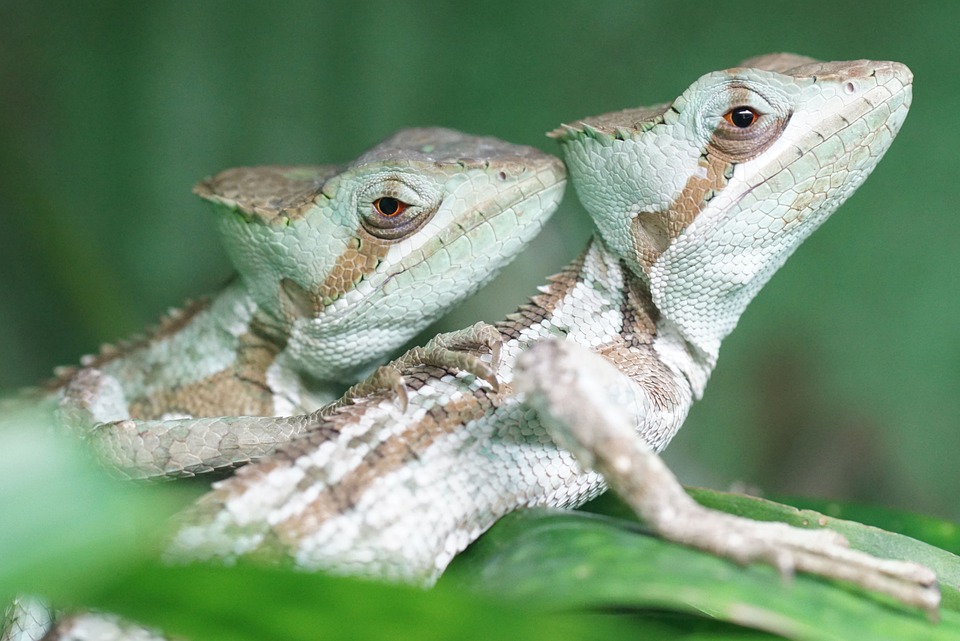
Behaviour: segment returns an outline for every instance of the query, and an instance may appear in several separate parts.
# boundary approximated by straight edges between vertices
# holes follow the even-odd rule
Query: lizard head
[[[912,75],[904,65],[893,62],[857,61],[824,63],[789,54],[774,54],[748,60],[738,67],[707,74],[696,81],[673,102],[649,108],[631,109],[585,119],[550,133],[561,141],[571,178],[604,243],[649,285],[653,301],[662,315],[710,360],[715,358],[721,340],[732,330],[747,304],[790,254],[863,182],[890,145],[905,118],[911,98]]]
[[[400,345],[442,313],[486,283],[536,235],[561,200],[566,175],[561,160],[532,148],[439,128],[403,130],[344,166],[300,167],[269,166],[228,170],[200,183],[194,191],[217,206],[220,232],[227,250],[251,296],[269,319],[281,327],[293,356],[329,363],[331,353],[350,366],[364,365],[366,352],[379,353]],[[336,376],[338,372],[319,372],[307,362],[304,367],[319,377]]]

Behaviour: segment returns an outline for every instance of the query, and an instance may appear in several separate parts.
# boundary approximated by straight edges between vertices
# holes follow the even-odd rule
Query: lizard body
[[[796,56],[775,54],[702,77],[671,104],[592,117],[557,130],[577,192],[599,230],[579,259],[549,282],[530,303],[494,327],[502,345],[498,356],[469,329],[451,338],[496,369],[499,387],[467,371],[409,360],[392,365],[407,387],[402,404],[389,385],[368,384],[352,391],[353,401],[333,411],[300,418],[306,434],[272,456],[219,483],[186,514],[171,551],[176,558],[229,558],[250,553],[291,557],[300,567],[426,583],[433,582],[455,555],[508,511],[530,506],[575,507],[604,490],[604,476],[631,492],[649,480],[658,499],[633,501],[662,535],[743,561],[760,560],[849,579],[851,563],[867,584],[929,609],[938,599],[930,571],[911,564],[873,565],[875,558],[848,551],[832,533],[771,529],[744,519],[729,523],[708,510],[697,511],[677,496],[686,496],[655,456],[679,429],[693,400],[700,398],[722,341],[750,300],[790,254],[864,181],[895,137],[910,105],[912,75],[902,64],[870,61],[823,63]]]
[[[559,159],[531,148],[438,128],[403,130],[346,166],[237,168],[200,182],[194,191],[215,206],[220,235],[239,274],[218,296],[172,313],[149,337],[105,349],[82,360],[82,368],[62,368],[51,385],[69,422],[83,427],[125,421],[128,429],[150,431],[165,419],[241,415],[274,416],[310,412],[335,399],[342,391],[431,322],[488,281],[535,236],[560,201],[566,176]]]
[[[702,393],[722,340],[753,296],[786,259],[866,178],[897,134],[910,104],[912,75],[902,64],[866,61],[823,63],[796,56],[772,55],[702,77],[671,104],[586,119],[557,131],[578,193],[599,231],[578,259],[550,281],[532,301],[493,327],[477,326],[435,339],[435,346],[464,352],[466,367],[455,367],[422,355],[406,355],[347,393],[347,399],[328,411],[277,420],[307,432],[273,454],[220,482],[184,516],[170,553],[177,559],[271,555],[290,557],[302,568],[430,583],[443,571],[450,559],[507,512],[526,506],[573,507],[604,490],[606,478],[662,536],[744,562],[757,560],[850,580],[932,610],[938,600],[932,572],[912,564],[879,560],[851,550],[832,532],[797,530],[778,523],[760,523],[695,507],[653,452],[666,446]],[[477,375],[479,362],[496,371],[495,381]]]

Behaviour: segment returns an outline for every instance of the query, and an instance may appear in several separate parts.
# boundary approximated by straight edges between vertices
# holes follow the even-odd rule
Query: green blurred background
[[[723,488],[740,481],[765,491],[864,501],[959,518],[960,330],[956,323],[960,258],[956,251],[960,195],[957,57],[960,2],[893,3],[768,1],[756,3],[505,1],[467,3],[162,1],[158,2],[1,1],[0,15],[0,389],[32,384],[106,341],[134,332],[183,299],[210,291],[226,280],[231,270],[216,240],[209,211],[189,190],[198,179],[229,166],[264,163],[311,163],[349,160],[401,126],[443,125],[558,151],[542,132],[578,117],[671,99],[701,74],[764,52],[786,50],[826,59],[879,58],[905,61],[916,73],[914,107],[898,140],[865,187],[798,252],[757,299],[727,342],[709,388],[666,455],[684,481]],[[500,317],[579,251],[589,233],[587,218],[569,191],[565,204],[530,250],[496,282],[441,324],[443,330]]]

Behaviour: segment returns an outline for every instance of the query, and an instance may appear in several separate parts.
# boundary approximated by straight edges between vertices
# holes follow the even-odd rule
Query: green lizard
[[[575,262],[551,280],[531,302],[495,326],[481,325],[443,337],[379,370],[332,410],[269,422],[295,424],[307,433],[266,459],[238,470],[186,513],[170,553],[178,558],[230,558],[249,553],[289,556],[299,567],[430,583],[456,554],[505,513],[526,506],[574,507],[602,491],[609,480],[661,536],[743,562],[759,561],[847,580],[931,610],[938,604],[934,573],[915,564],[881,560],[846,548],[841,536],[724,515],[692,504],[654,453],[667,445],[704,389],[721,343],[755,294],[785,260],[865,179],[889,146],[905,118],[911,98],[912,74],[899,63],[864,61],[823,63],[796,56],[772,55],[702,77],[670,104],[591,117],[557,131],[578,193],[599,232]],[[439,364],[428,355],[435,349],[461,351],[463,368]],[[57,634],[90,625],[91,614],[62,621]],[[475,375],[484,363],[496,378]]]
[[[416,581],[433,581],[455,554],[507,512],[526,506],[574,507],[604,490],[604,474],[663,536],[743,561],[760,560],[859,582],[926,608],[935,608],[939,598],[932,572],[912,564],[882,561],[847,549],[833,532],[796,530],[780,524],[761,524],[694,507],[654,454],[668,444],[705,386],[722,342],[754,295],[786,259],[865,179],[889,146],[906,116],[911,96],[912,74],[899,63],[863,61],[823,63],[796,56],[775,54],[702,77],[670,104],[606,114],[556,130],[577,192],[599,231],[580,258],[550,281],[530,303],[492,328],[475,328],[436,340],[442,345],[475,343],[470,354],[496,368],[498,387],[472,373],[404,357],[347,394],[354,400],[333,411],[284,420],[303,424],[304,438],[221,482],[185,516],[173,553],[186,558],[232,557],[254,551],[289,556],[301,567]],[[398,402],[394,389],[399,378],[406,387],[404,402]],[[487,336],[491,331],[500,338],[500,350]]]
[[[50,386],[65,422],[83,431],[111,426],[152,434],[173,418],[246,415],[273,416],[307,413],[325,405],[424,327],[488,281],[536,235],[561,200],[566,175],[560,160],[532,148],[436,128],[403,130],[345,166],[240,168],[228,170],[200,183],[194,191],[215,206],[220,236],[240,276],[213,298],[172,313],[148,337],[104,348],[98,355],[85,357],[80,368],[61,368]],[[274,443],[257,442],[268,451]]]

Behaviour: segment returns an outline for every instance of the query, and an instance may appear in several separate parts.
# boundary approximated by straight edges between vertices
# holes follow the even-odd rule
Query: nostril
[[[857,90],[856,84],[853,82],[847,82],[844,86],[844,90],[846,94],[851,95],[855,94]]]

